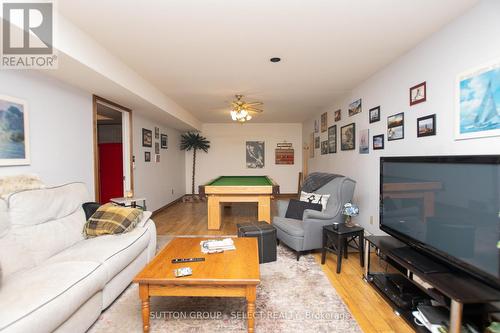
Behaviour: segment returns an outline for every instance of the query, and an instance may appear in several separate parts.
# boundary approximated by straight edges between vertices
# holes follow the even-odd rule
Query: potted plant
[[[206,153],[210,147],[210,142],[204,137],[197,133],[192,132],[188,132],[181,135],[181,142],[180,149],[188,151],[193,150],[192,178],[192,184],[191,195],[190,199],[191,201],[195,199],[195,177],[196,161],[197,151],[200,150],[204,151]]]

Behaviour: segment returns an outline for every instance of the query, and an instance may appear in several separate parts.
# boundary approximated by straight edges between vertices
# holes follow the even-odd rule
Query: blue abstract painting
[[[469,138],[500,135],[500,66],[490,66],[483,70],[476,71],[471,74],[462,76],[459,80],[459,91],[458,138]]]
[[[6,97],[0,96],[0,165],[16,165],[29,163],[28,156],[29,155],[27,142],[26,113],[24,102]]]

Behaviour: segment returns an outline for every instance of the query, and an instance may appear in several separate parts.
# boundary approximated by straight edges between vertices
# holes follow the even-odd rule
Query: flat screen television
[[[480,156],[436,156],[414,157],[380,157],[380,226],[381,230],[451,266],[467,272],[495,287],[500,288],[500,207],[500,155],[484,155]]]

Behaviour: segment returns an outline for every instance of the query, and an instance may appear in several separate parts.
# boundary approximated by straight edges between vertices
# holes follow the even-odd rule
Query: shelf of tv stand
[[[391,253],[392,249],[405,246],[405,244],[390,236],[366,236],[365,241],[371,244],[386,257],[411,274],[406,274],[412,282],[433,299],[448,307],[452,301],[456,304],[460,304],[460,307],[466,304],[484,304],[500,300],[500,291],[489,286],[463,272],[450,268],[450,272],[440,273],[434,273],[426,274],[420,271],[417,266],[410,264]],[[431,286],[434,289],[427,289],[412,280],[412,274],[416,276]],[[400,314],[407,321],[419,332],[412,319],[411,312],[409,314],[399,310]],[[365,264],[365,279],[367,273],[369,273],[369,259]],[[398,310],[389,298],[383,297],[397,310]],[[384,294],[373,284],[379,293]],[[461,308],[459,313],[461,321]],[[365,249],[370,248],[365,245]]]

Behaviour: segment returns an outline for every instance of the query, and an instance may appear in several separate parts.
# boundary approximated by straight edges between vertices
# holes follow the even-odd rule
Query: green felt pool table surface
[[[214,186],[272,186],[273,184],[269,178],[265,176],[222,176],[205,185]]]

